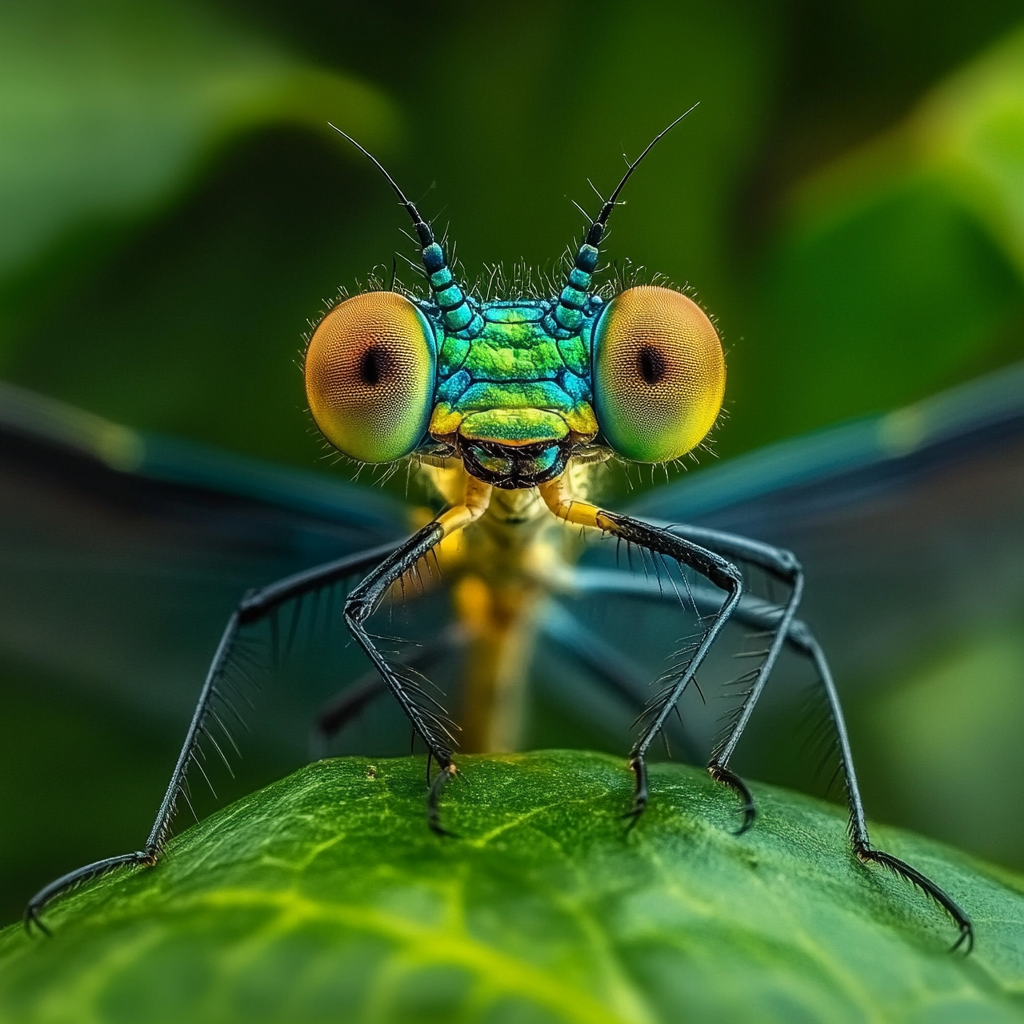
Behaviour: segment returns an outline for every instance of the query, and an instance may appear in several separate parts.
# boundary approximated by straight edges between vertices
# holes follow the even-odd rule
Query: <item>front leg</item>
[[[914,867],[871,844],[843,711],[825,654],[807,625],[794,617],[803,589],[803,571],[793,553],[754,540],[703,528],[679,526],[672,529],[693,539],[707,543],[724,554],[759,566],[792,587],[788,600],[783,607],[751,607],[746,615],[750,622],[775,633],[770,649],[727,735],[714,754],[709,769],[713,776],[749,794],[745,786],[728,768],[728,764],[767,680],[783,640],[812,662],[819,683],[823,689],[836,734],[840,766],[844,775],[850,818],[848,831],[856,855],[862,862],[879,864],[922,890],[949,914],[958,929],[958,937],[952,948],[956,950],[962,946],[969,952],[973,945],[973,927],[968,914],[940,886]]]
[[[662,527],[654,526],[632,518],[603,510],[587,502],[574,501],[560,478],[539,488],[542,498],[556,516],[568,523],[597,529],[655,554],[671,558],[679,564],[693,569],[725,593],[726,597],[685,666],[671,676],[664,687],[649,701],[644,714],[644,726],[629,755],[629,762],[635,777],[634,801],[627,815],[634,824],[644,810],[649,799],[645,755],[651,744],[663,728],[683,692],[693,679],[709,651],[739,603],[743,592],[742,575],[735,565],[717,554]]]
[[[338,694],[318,712],[315,718],[311,745],[314,757],[320,758],[328,756],[331,741],[356,717],[388,689],[386,684],[373,669]],[[457,625],[449,627],[434,640],[426,644],[401,664],[406,670],[420,673],[445,656],[464,647],[466,639],[462,630]]]
[[[448,510],[420,530],[374,569],[350,593],[343,609],[347,627],[399,704],[428,751],[428,774],[431,760],[436,761],[440,772],[429,789],[428,806],[428,824],[438,835],[450,835],[440,824],[438,808],[441,792],[445,783],[457,773],[452,757],[455,738],[451,730],[457,728],[438,701],[425,691],[416,676],[400,663],[389,661],[380,650],[365,625],[392,586],[422,558],[444,539],[480,518],[488,508],[492,487],[470,476],[463,503]]]

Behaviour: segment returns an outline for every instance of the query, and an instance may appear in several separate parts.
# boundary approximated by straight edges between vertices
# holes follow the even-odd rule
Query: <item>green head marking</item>
[[[661,288],[631,288],[607,303],[591,291],[601,240],[621,190],[639,163],[684,114],[660,133],[632,163],[592,223],[559,295],[481,303],[459,286],[427,222],[375,158],[347,136],[385,176],[414,223],[432,299],[410,300],[393,293],[371,293],[341,302],[318,326],[307,351],[307,394],[318,425],[339,449],[362,461],[385,462],[422,449],[461,459],[469,474],[501,488],[532,487],[561,475],[574,452],[600,444],[631,460],[653,462],[672,460],[698,444],[717,416],[724,385],[724,365],[715,328],[697,306],[680,293]],[[384,408],[400,410],[396,433],[390,434],[382,422],[393,415]],[[345,310],[359,300],[358,317]]]
[[[526,481],[542,482],[560,474],[572,449],[591,442],[599,431],[593,407],[588,343],[581,337],[557,338],[551,332],[552,301],[528,299],[480,304],[482,327],[474,337],[445,337],[439,349],[437,386],[429,433],[435,440],[456,450],[471,473],[500,486],[531,486]]]

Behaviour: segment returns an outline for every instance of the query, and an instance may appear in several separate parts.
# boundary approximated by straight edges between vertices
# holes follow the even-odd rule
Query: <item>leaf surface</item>
[[[0,937],[0,1019],[26,1021],[409,1021],[563,1022],[617,1024],[680,1021],[1015,1021],[1024,1018],[1024,891],[1020,882],[914,836],[878,828],[878,838],[945,886],[974,915],[978,946],[970,958],[945,952],[955,931],[926,898],[886,873],[858,864],[848,850],[841,813],[828,805],[765,786],[755,787],[761,813],[753,830],[737,838],[735,799],[695,768],[654,765],[652,809],[628,835],[619,816],[631,794],[631,777],[620,761],[595,753],[547,752],[526,755],[466,758],[445,796],[446,822],[461,838],[438,839],[424,825],[422,759],[321,761],[225,809],[178,837],[157,869],[115,873],[65,899],[47,914],[55,938],[30,940],[14,925]]]

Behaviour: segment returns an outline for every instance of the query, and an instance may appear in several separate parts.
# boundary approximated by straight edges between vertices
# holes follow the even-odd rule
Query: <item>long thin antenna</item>
[[[389,184],[399,199],[400,203],[408,212],[413,222],[422,246],[425,247],[434,241],[432,232],[428,224],[424,221],[415,205],[406,196],[398,184],[376,157],[352,137],[329,121],[329,126],[350,143],[372,162]]]
[[[627,162],[627,170],[609,197],[604,203],[598,217],[594,220],[587,240],[589,244],[595,245],[599,243],[606,227],[608,219],[617,202],[618,197],[627,182],[640,164],[663,137],[673,129],[699,105],[699,100],[655,136],[647,146],[633,162]],[[594,242],[590,237],[599,226],[601,231]]]
[[[483,320],[474,304],[456,281],[450,269],[442,246],[436,242],[429,224],[423,219],[415,205],[406,196],[395,180],[375,156],[353,138],[329,121],[329,126],[367,157],[385,178],[412,219],[421,247],[421,258],[431,285],[431,289],[447,329],[452,332],[473,335],[483,326]]]
[[[554,322],[553,327],[570,336],[580,330],[584,320],[584,312],[599,254],[598,248],[606,230],[607,222],[622,190],[633,173],[658,142],[698,106],[697,102],[656,135],[635,160],[627,163],[626,171],[608,198],[603,203],[599,216],[593,220],[583,243],[578,250],[566,283],[559,296],[557,304],[551,316]]]

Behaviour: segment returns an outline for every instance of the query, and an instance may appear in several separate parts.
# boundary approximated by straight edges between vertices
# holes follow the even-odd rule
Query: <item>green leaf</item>
[[[905,180],[931,180],[942,185],[948,197],[978,218],[1024,278],[1024,27],[1019,27],[930,92],[903,124],[824,170],[805,184],[798,198],[799,216],[812,219],[822,210],[836,206],[836,199],[848,209],[870,203]]]
[[[1018,29],[931,90],[902,123],[813,174],[796,190],[758,284],[757,311],[747,344],[738,346],[737,362],[750,390],[739,398],[730,443],[745,446],[914,401],[935,390],[1024,356],[1024,102],[1024,29]],[[765,380],[798,382],[781,401],[778,388],[763,386]]]
[[[1024,850],[1024,793],[1016,782],[1024,778],[1024,746],[1020,742],[1020,723],[1024,721],[1024,625],[1019,614],[961,637],[950,635],[929,645],[931,649],[912,670],[878,680],[864,720],[857,722],[866,752],[871,751],[871,773],[901,780],[900,787],[886,787],[886,813],[907,824],[1003,864],[1019,864]]]
[[[88,263],[104,233],[151,215],[183,188],[213,152],[230,138],[259,125],[291,123],[328,133],[327,120],[337,118],[373,146],[393,135],[396,120],[390,104],[375,90],[345,75],[311,66],[238,24],[184,0],[153,0],[142,5],[123,0],[72,0],[6,0],[0,7],[0,270],[0,332],[17,312],[40,301],[34,279],[45,265]]]
[[[203,1021],[546,1022],[601,1024],[683,1021],[1020,1021],[1024,1004],[1024,883],[929,841],[879,828],[876,841],[931,875],[973,914],[978,944],[970,957],[946,952],[956,932],[928,898],[884,871],[859,864],[849,851],[842,813],[829,805],[761,785],[754,789],[761,813],[751,832],[737,838],[735,797],[694,768],[654,765],[652,808],[631,833],[619,817],[631,798],[631,776],[621,761],[580,751],[463,759],[464,782],[451,782],[443,800],[446,821],[462,838],[440,840],[425,828],[423,759],[323,761],[240,801],[178,837],[157,869],[117,872],[62,900],[46,914],[55,938],[30,939],[15,925],[0,936],[0,1019],[38,1022]]]

